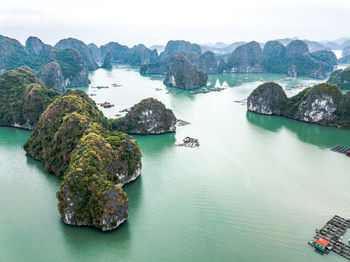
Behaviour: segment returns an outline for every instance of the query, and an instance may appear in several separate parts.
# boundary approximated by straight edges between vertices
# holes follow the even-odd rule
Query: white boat
[[[224,88],[229,88],[229,86],[227,82],[225,81],[224,81],[221,87]]]
[[[217,79],[215,84],[215,88],[217,88],[221,87],[221,85],[219,81],[219,79]]]

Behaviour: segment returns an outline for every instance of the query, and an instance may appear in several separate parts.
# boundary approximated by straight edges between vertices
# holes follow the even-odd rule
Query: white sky
[[[346,36],[350,36],[350,0],[222,0],[203,1],[191,0],[120,0],[0,0],[0,34],[16,38],[23,43],[28,36],[32,35],[37,36],[46,43],[53,44],[62,38],[71,37],[80,39],[87,43],[94,42],[98,45],[113,41],[128,45],[143,43],[147,45],[158,44],[164,44],[171,39],[183,39],[198,43],[248,41],[252,40],[265,41],[272,39],[296,36],[303,39],[318,40],[335,39]]]

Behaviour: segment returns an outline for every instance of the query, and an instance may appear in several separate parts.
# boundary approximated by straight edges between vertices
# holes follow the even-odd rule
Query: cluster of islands
[[[134,105],[123,117],[112,119],[105,117],[96,104],[86,93],[73,88],[89,85],[89,72],[101,68],[109,69],[116,63],[140,67],[140,75],[163,75],[163,83],[167,86],[189,90],[197,89],[207,85],[209,74],[242,73],[278,73],[293,77],[302,76],[326,80],[322,83],[306,88],[293,97],[288,97],[281,86],[273,82],[266,82],[257,87],[247,98],[247,110],[262,114],[282,116],[306,122],[342,128],[350,128],[350,94],[343,91],[350,88],[350,68],[335,70],[337,64],[350,62],[350,45],[343,48],[343,58],[338,59],[332,51],[334,42],[321,47],[315,42],[291,39],[287,44],[277,40],[269,41],[262,45],[254,41],[247,43],[242,42],[221,48],[202,46],[182,40],[169,41],[165,47],[149,48],[141,44],[130,48],[113,41],[99,47],[94,44],[87,45],[78,39],[69,38],[61,40],[54,46],[46,44],[36,37],[29,37],[24,46],[17,40],[0,35],[0,125],[31,130],[30,137],[23,147],[27,154],[33,158],[42,162],[48,171],[62,179],[57,196],[59,213],[65,223],[78,226],[92,226],[104,231],[114,230],[128,218],[128,199],[122,187],[137,178],[141,173],[141,152],[137,142],[131,135],[157,135],[176,131],[177,117],[163,103],[153,98],[145,99]]]

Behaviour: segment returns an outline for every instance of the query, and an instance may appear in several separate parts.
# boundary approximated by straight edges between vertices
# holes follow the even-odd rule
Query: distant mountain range
[[[172,56],[184,55],[195,68],[208,74],[215,74],[225,72],[262,72],[281,73],[295,76],[303,75],[318,78],[322,78],[331,71],[337,63],[350,63],[350,38],[343,38],[332,41],[321,41],[299,40],[295,37],[273,40],[262,44],[254,41],[247,43],[243,41],[226,44],[222,42],[200,45],[182,40],[171,40],[165,45],[154,45],[148,48],[141,43],[130,48],[117,42],[110,42],[99,47],[93,43],[87,45],[80,40],[72,38],[61,39],[54,47],[43,43],[38,37],[28,37],[25,46],[15,39],[0,35],[0,71],[6,71],[23,66],[30,67],[38,77],[60,91],[68,87],[80,86],[89,84],[88,71],[99,68],[98,62],[108,68],[112,67],[112,63],[128,64],[134,66],[140,66],[140,74],[167,74],[171,67]],[[331,50],[343,49],[343,56],[339,61]],[[52,82],[50,77],[54,77]]]

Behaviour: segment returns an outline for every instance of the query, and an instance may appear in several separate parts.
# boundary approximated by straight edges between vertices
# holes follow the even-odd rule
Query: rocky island
[[[26,42],[25,46],[16,40],[5,36],[0,36],[0,73],[4,71],[15,69],[24,66],[31,68],[33,74],[42,78],[44,84],[48,88],[53,88],[63,93],[66,87],[71,87],[84,86],[89,84],[88,73],[89,66],[94,69],[96,64],[92,57],[91,52],[83,42],[73,39],[60,41],[55,47],[45,44],[38,37],[29,37]],[[85,63],[84,56],[77,50],[79,50],[86,56],[86,60],[90,63]],[[61,70],[65,82],[62,82],[61,73]],[[56,62],[56,64],[52,64],[51,62]]]
[[[57,91],[46,88],[43,86],[41,81],[31,72],[22,68],[8,71],[0,75],[0,125],[5,126],[17,127],[32,130],[39,119],[40,116],[51,102],[60,95]]]
[[[308,46],[305,41],[299,40],[292,41],[286,46],[277,41],[268,41],[264,46],[263,51],[258,43],[254,41],[243,45],[236,48],[228,58],[225,67],[225,71],[233,72],[250,73],[265,72],[286,74],[292,76],[307,76],[318,79],[322,79],[326,77],[328,73],[332,71],[337,64],[337,60],[335,55],[333,52],[326,50],[321,50],[310,53]]]
[[[140,175],[141,167],[141,154],[136,141],[127,134],[110,130],[109,122],[98,109],[94,101],[89,98],[84,92],[77,90],[69,90],[51,104],[41,116],[34,130],[24,146],[25,151],[35,159],[42,161],[49,171],[63,179],[57,197],[59,201],[58,208],[64,222],[71,225],[84,226],[93,226],[103,231],[115,229],[128,218],[128,206],[126,194],[122,189],[123,185],[135,179]]]
[[[168,86],[170,86],[189,90],[198,88],[206,85],[208,77],[206,73],[197,70],[197,69],[190,61],[186,56],[182,55],[176,55],[171,58],[170,68],[163,83]]]
[[[121,131],[130,134],[139,134],[143,135],[154,134],[160,134],[172,132],[175,132],[176,128],[176,118],[172,111],[172,110],[166,108],[164,104],[157,100],[153,98],[149,98],[143,100],[137,104],[132,107],[125,117],[109,120],[111,121],[112,129]]]
[[[105,55],[103,63],[101,67],[101,68],[110,69],[112,68],[111,59],[111,55],[109,52]]]
[[[264,67],[264,63],[263,54],[259,43],[252,41],[252,42],[242,45],[236,48],[229,57],[226,64],[226,69],[231,72],[248,73],[256,73],[265,71]]]
[[[332,83],[338,85],[339,88],[342,89],[350,89],[350,67],[347,67],[347,68],[334,71],[330,76],[328,80],[329,83]]]
[[[197,64],[198,70],[202,71],[208,74],[215,74],[219,73],[219,67],[214,53],[209,51],[206,52],[199,56]]]
[[[247,103],[247,109],[256,113],[272,115],[278,115],[302,121],[341,128],[350,128],[350,93],[342,94],[338,86],[330,83],[322,83],[305,89],[296,95],[290,98],[287,97],[282,87],[276,83],[270,82],[259,86],[249,95]]]

